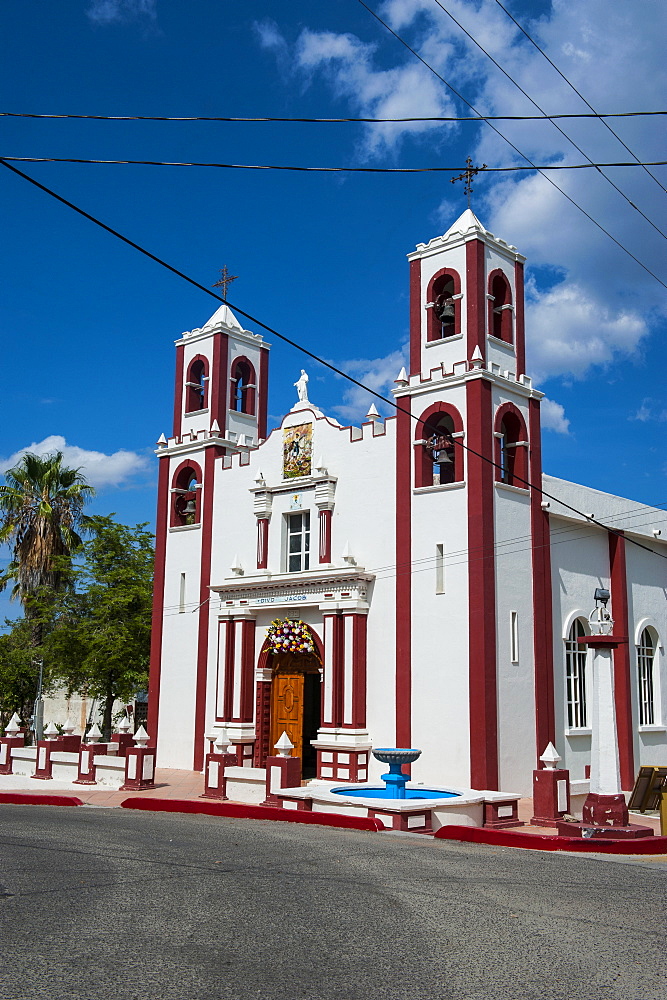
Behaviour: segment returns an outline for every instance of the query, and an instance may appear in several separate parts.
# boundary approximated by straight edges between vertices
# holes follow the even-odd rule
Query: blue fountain
[[[381,779],[385,782],[386,798],[401,799],[406,799],[406,785],[409,779],[408,775],[403,774],[402,765],[411,763],[418,759],[422,751],[418,749],[392,748],[380,748],[372,751],[373,755],[378,761],[389,764],[390,769],[387,774],[381,775]]]

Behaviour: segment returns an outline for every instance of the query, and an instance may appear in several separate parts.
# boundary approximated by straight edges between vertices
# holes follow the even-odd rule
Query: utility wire
[[[477,47],[531,103],[537,109],[548,118],[547,113],[504,68],[450,12],[440,0],[433,0],[437,5],[464,33]],[[600,174],[629,205],[633,208],[654,228],[657,233],[667,240],[667,236],[625,193],[609,176],[602,171],[600,164],[595,164],[591,158],[557,123],[553,122],[554,127],[571,145],[587,159],[590,165],[595,165]]]
[[[553,68],[593,113],[595,110],[591,104],[565,75],[546,53],[515,18],[505,6],[498,0],[494,0],[522,33],[541,54]],[[640,163],[639,159],[633,151],[624,141],[611,127],[603,118],[608,117],[600,115],[600,119],[605,126],[635,160]],[[642,164],[643,167],[649,175],[662,190],[667,194],[667,190],[658,178]]]
[[[557,190],[576,208],[644,270],[658,281],[663,287],[667,288],[667,284],[661,279],[580,205],[564,190],[543,171],[538,167],[490,121],[486,121],[487,125],[501,138],[523,159],[528,163],[550,184]],[[381,24],[454,94],[482,120],[482,116],[474,106],[440,74],[414,49],[396,32],[363,0],[357,1]]]
[[[0,117],[55,120],[136,121],[182,122],[260,123],[362,123],[379,124],[386,123],[453,122],[477,122],[481,118],[488,121],[535,121],[559,119],[603,119],[609,117],[639,117],[667,115],[667,111],[650,111],[624,112],[606,114],[596,113],[572,113],[543,116],[510,115],[488,116],[439,116],[392,118],[349,117],[327,118],[287,117],[275,117],[167,116],[116,116],[73,114],[49,114],[0,112]]]
[[[424,421],[399,405],[396,401],[386,397],[275,329],[170,264],[39,182],[0,157],[0,164],[93,223],[203,292],[248,320],[346,380],[420,424]],[[541,487],[515,474],[513,479],[583,518],[588,522],[620,537],[626,537],[623,532],[610,527],[588,514],[549,493]],[[502,467],[492,459],[476,451],[456,437],[454,444],[500,471]],[[667,556],[629,537],[628,542],[666,560]]]
[[[2,159],[12,162],[45,163],[65,163],[115,165],[135,165],[185,167],[209,167],[227,169],[308,172],[333,172],[391,174],[436,173],[464,171],[466,167],[445,166],[402,168],[370,167],[282,165],[270,164],[241,164],[217,162],[140,160],[136,159],[110,159],[59,157],[22,157],[5,155]],[[606,167],[637,167],[634,162],[595,163],[590,162],[581,164],[548,164],[538,167],[526,165],[519,165],[479,168],[481,173],[495,173],[540,170],[576,170]],[[667,165],[667,161],[653,161],[651,165]]]

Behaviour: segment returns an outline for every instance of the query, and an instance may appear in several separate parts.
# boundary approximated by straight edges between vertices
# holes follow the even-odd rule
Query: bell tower
[[[467,209],[445,234],[417,247],[408,257],[410,264],[410,374],[426,376],[442,363],[450,372],[456,362],[478,358],[502,371],[509,370],[518,376],[525,373],[525,344],[523,302],[523,267],[525,259],[515,248],[486,230],[471,210]]]

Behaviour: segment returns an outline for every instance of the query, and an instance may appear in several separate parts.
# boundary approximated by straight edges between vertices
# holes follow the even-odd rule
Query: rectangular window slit
[[[186,582],[186,574],[181,572],[180,576],[179,599],[179,613],[185,613]]]
[[[445,578],[444,555],[444,545],[439,542],[436,546],[435,568],[436,574],[436,594],[441,594],[445,593]]]
[[[518,664],[519,660],[519,644],[518,621],[518,612],[514,610],[510,612],[510,630],[511,652],[511,662],[514,664]]]

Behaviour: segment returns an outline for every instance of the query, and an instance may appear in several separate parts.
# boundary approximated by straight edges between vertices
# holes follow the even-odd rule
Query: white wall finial
[[[263,474],[261,470],[259,470],[256,479],[255,478],[255,483],[260,486],[262,486],[266,485],[266,482],[264,478]]]
[[[398,385],[407,385],[409,380],[407,374],[405,367],[402,367],[398,375],[394,381]]]
[[[324,462],[323,456],[321,454],[315,464],[316,471],[322,474],[326,474],[328,470]]]
[[[75,726],[68,717],[66,721],[62,727],[62,732],[66,735],[71,735],[74,731]]]
[[[148,745],[149,740],[149,736],[145,729],[143,724],[137,731],[134,735],[133,739],[137,746],[138,747],[144,747]]]
[[[60,734],[58,729],[53,722],[50,722],[44,731],[44,735],[47,740],[54,740],[58,738]]]
[[[5,734],[9,736],[15,736],[20,730],[20,719],[17,713],[15,712],[10,720],[7,724],[5,728]]]
[[[349,541],[347,541],[343,550],[342,555],[343,560],[350,565],[356,565],[356,560],[353,554],[351,553]]]
[[[116,728],[117,733],[128,733],[131,727],[131,724],[126,714],[118,724]]]
[[[85,738],[85,742],[96,743],[100,741],[102,737],[102,733],[95,722],[88,732]]]
[[[220,436],[220,428],[217,419],[214,419],[211,424],[210,431],[210,436],[215,437]]]
[[[158,439],[155,445],[159,448],[167,447],[168,442],[163,432]]]
[[[365,418],[366,420],[375,422],[381,419],[381,416],[374,403],[371,403],[368,411]]]
[[[244,570],[239,558],[238,554],[235,554],[233,562],[230,568],[233,574],[237,576],[241,576],[244,574]]]
[[[242,433],[238,435],[237,442],[237,446],[243,448],[247,447],[246,434]]]
[[[291,756],[291,751],[295,745],[290,740],[286,732],[284,731],[274,747],[277,751],[279,756],[287,757]]]
[[[550,770],[556,769],[561,757],[558,753],[552,742],[549,743],[544,752],[539,759],[545,764],[545,769]]]
[[[230,741],[224,728],[217,733],[214,744],[216,753],[221,754],[227,754],[230,745]]]

